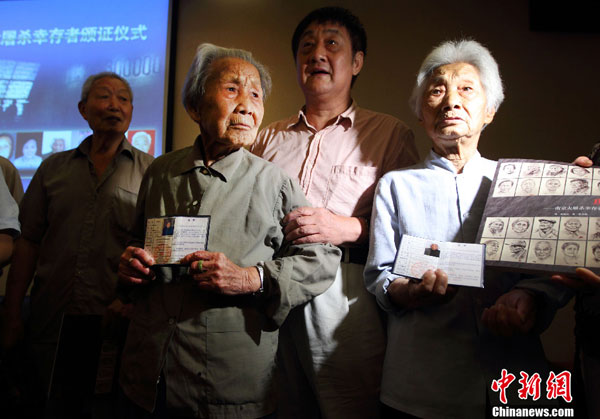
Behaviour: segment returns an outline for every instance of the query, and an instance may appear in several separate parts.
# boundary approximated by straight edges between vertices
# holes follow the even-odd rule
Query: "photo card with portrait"
[[[557,240],[531,240],[527,260],[528,263],[551,265],[555,264],[554,263]]]
[[[506,235],[507,238],[520,238],[529,239],[531,236],[532,226],[534,219],[533,217],[510,217]]]
[[[588,231],[588,235],[587,239],[591,241],[596,240],[600,240],[600,217],[589,217]]]
[[[564,195],[590,195],[592,187],[592,180],[584,178],[567,178],[565,188]]]
[[[535,217],[533,227],[532,235],[532,239],[550,239],[554,240],[558,239],[559,228],[560,224],[560,217]]]
[[[568,169],[568,165],[562,164],[553,163],[549,163],[544,165],[543,177],[562,178],[567,176]]]
[[[500,261],[524,263],[527,259],[528,248],[529,244],[529,240],[517,239],[506,239],[503,247]]]
[[[484,224],[485,226],[482,237],[495,238],[504,238],[507,230],[509,221],[509,217],[491,217],[486,219]]]
[[[507,163],[503,163],[499,164],[499,178],[518,178],[521,168],[521,162],[509,162]]]
[[[504,240],[495,238],[481,238],[480,244],[485,245],[485,261],[496,261],[500,260],[501,253],[503,248]]]
[[[529,161],[522,164],[519,178],[541,177],[543,173],[544,165],[543,163]]]
[[[588,217],[581,217],[567,216],[561,218],[559,229],[559,239],[570,240],[587,240]]]
[[[568,174],[568,178],[577,178],[592,179],[593,175],[593,169],[591,168],[586,168],[575,165],[573,165],[569,167]]]
[[[563,178],[557,178],[549,177],[547,178],[542,178],[540,186],[539,195],[564,195],[565,179]]]
[[[515,193],[515,196],[534,196],[538,194],[540,187],[541,178],[523,178],[519,179]]]
[[[494,192],[494,197],[510,197],[514,196],[517,184],[517,178],[503,178],[505,179],[500,179],[493,190]]]
[[[560,265],[576,267],[581,267],[585,265],[586,241],[578,240],[557,240],[556,259],[555,265]]]
[[[588,241],[587,245],[586,260],[585,266],[591,268],[600,268],[600,241]]]

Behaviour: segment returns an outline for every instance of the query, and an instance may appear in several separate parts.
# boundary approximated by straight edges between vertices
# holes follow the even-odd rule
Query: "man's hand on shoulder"
[[[368,229],[366,220],[355,217],[348,217],[334,214],[330,211],[324,208],[300,207],[286,215],[283,219],[285,238],[295,244],[316,243],[330,243],[337,246],[342,244],[363,243],[368,237]]]

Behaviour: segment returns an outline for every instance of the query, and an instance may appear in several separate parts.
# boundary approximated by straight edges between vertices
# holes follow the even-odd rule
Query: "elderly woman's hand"
[[[144,284],[155,278],[155,274],[150,268],[155,262],[152,256],[142,248],[128,246],[121,256],[118,269],[118,277],[120,281],[126,284]]]
[[[595,288],[600,289],[600,277],[590,270],[585,268],[577,268],[575,272],[577,277],[575,278],[561,274],[556,274],[551,277],[552,280],[559,282],[575,290],[587,288]]]
[[[500,336],[509,337],[516,335],[528,333],[535,325],[537,310],[537,305],[535,297],[531,293],[521,289],[514,289],[500,296],[492,307],[485,309],[482,315],[482,323],[491,331],[495,334]]]
[[[424,273],[422,279],[418,282],[402,277],[398,278],[391,283],[388,288],[388,295],[391,301],[400,308],[411,309],[427,306],[441,304],[450,300],[456,294],[457,288],[449,285],[447,275],[444,271],[438,269],[435,271],[429,270]]]
[[[179,262],[184,265],[189,265],[189,273],[190,273],[200,289],[206,290],[228,295],[235,295],[250,294],[259,291],[261,286],[260,276],[257,268],[254,266],[243,268],[235,264],[222,253],[218,252],[198,251],[187,255]]]

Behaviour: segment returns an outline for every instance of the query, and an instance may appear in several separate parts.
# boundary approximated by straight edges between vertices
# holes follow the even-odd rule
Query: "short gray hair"
[[[487,101],[487,111],[493,110],[497,111],[504,98],[503,86],[499,71],[498,65],[488,49],[474,40],[460,40],[456,41],[446,41],[434,48],[424,60],[419,70],[416,83],[409,101],[410,106],[419,119],[422,119],[421,106],[425,85],[428,79],[436,69],[442,66],[455,63],[468,63],[477,68]]]
[[[131,87],[128,81],[124,78],[116,73],[107,71],[94,74],[90,75],[83,84],[81,94],[81,102],[86,102],[92,87],[93,83],[100,79],[107,77],[114,78],[119,80],[124,83],[129,93],[131,102],[133,103],[133,92]]]
[[[265,100],[270,92],[272,83],[270,75],[266,67],[256,60],[250,52],[240,49],[230,49],[221,47],[208,43],[202,43],[197,49],[196,54],[186,77],[182,91],[182,100],[183,104],[186,109],[191,108],[196,109],[202,98],[205,92],[205,85],[210,73],[209,68],[212,63],[223,58],[239,58],[253,65],[258,71],[260,76],[263,95],[263,100]]]

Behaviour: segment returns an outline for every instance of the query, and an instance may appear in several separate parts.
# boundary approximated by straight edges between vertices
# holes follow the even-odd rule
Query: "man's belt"
[[[367,260],[368,252],[368,247],[339,247],[342,251],[342,255],[341,262],[348,263],[352,263],[356,264],[365,265]]]

